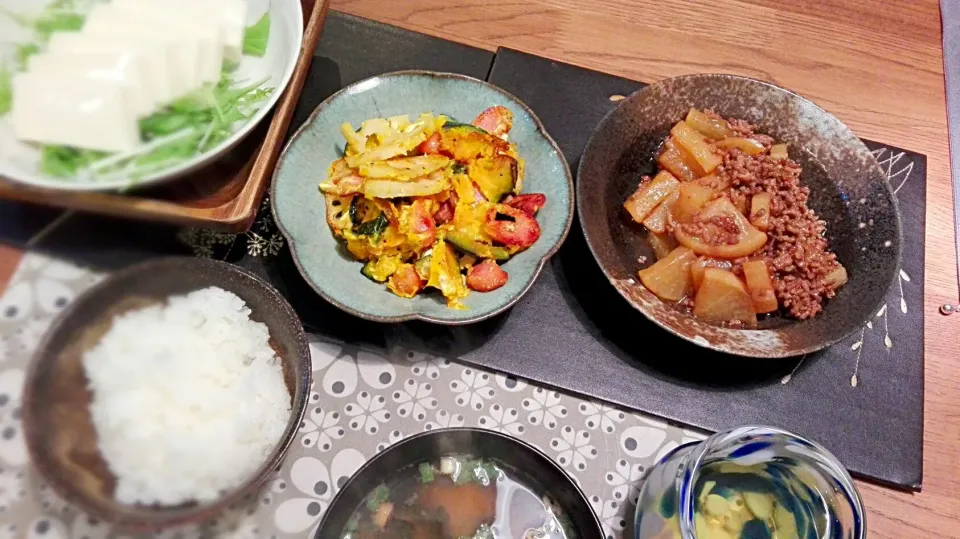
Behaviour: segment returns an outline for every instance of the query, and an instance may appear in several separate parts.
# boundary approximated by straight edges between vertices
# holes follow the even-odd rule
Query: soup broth
[[[576,537],[567,519],[549,499],[537,495],[529,488],[510,476],[493,461],[458,455],[444,457],[437,463],[427,462],[398,472],[396,476],[373,490],[355,511],[341,535],[341,539],[572,539]]]

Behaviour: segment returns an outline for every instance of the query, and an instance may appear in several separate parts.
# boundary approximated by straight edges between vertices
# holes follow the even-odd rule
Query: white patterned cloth
[[[703,435],[608,405],[553,391],[522,380],[440,358],[404,350],[367,350],[311,337],[314,384],[304,422],[279,472],[257,495],[203,527],[171,530],[155,536],[160,539],[191,538],[275,539],[312,537],[320,518],[337,491],[366,460],[405,437],[425,430],[470,425],[508,433],[540,448],[569,472],[585,491],[610,538],[618,538],[630,516],[642,472],[673,447]],[[27,253],[0,300],[0,538],[121,539],[108,525],[91,520],[61,500],[42,483],[28,461],[18,419],[25,367],[43,333],[62,308],[103,276],[42,254]]]

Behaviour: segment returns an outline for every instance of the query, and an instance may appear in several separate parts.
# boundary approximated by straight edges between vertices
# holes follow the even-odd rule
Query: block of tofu
[[[202,83],[216,83],[220,79],[224,53],[221,36],[221,28],[219,19],[204,17],[190,4],[183,4],[168,2],[157,2],[138,0],[115,0],[112,5],[114,9],[125,14],[140,25],[148,25],[164,31],[167,35],[176,36],[186,42],[196,43],[199,50],[197,60],[197,73]]]
[[[114,51],[112,52],[47,52],[30,57],[27,68],[29,72],[59,73],[79,75],[116,82],[127,87],[133,109],[138,117],[144,117],[155,111],[162,101],[145,80],[143,71],[142,58],[135,53],[127,51]]]
[[[143,1],[167,3],[178,6],[178,9],[188,9],[196,12],[200,20],[218,20],[220,24],[220,35],[224,48],[224,58],[233,61],[241,61],[244,35],[247,26],[248,4],[243,0],[120,0],[124,1]]]
[[[222,37],[225,49],[225,58],[234,61],[241,61],[244,35],[247,26],[246,19],[248,12],[248,4],[243,0],[201,0],[198,4],[204,9],[211,9],[216,13],[220,14]],[[213,7],[207,8],[208,5]]]
[[[71,74],[21,72],[12,77],[13,97],[11,116],[15,136],[20,140],[46,144],[63,145],[84,149],[111,152],[124,152],[136,149],[140,144],[138,120],[128,104],[127,88],[117,82]]]
[[[200,41],[170,32],[169,28],[158,21],[151,21],[117,9],[109,4],[96,4],[89,13],[81,32],[83,34],[92,35],[114,40],[147,40],[163,44],[170,59],[168,78],[174,99],[180,98],[199,88],[203,82],[200,76],[199,65],[201,46]]]
[[[158,104],[164,104],[174,99],[174,90],[170,75],[172,59],[169,48],[165,42],[132,36],[92,35],[74,32],[58,32],[51,35],[48,45],[48,52],[55,53],[96,54],[101,53],[131,53],[140,57],[143,68],[142,73],[147,86],[153,93]]]

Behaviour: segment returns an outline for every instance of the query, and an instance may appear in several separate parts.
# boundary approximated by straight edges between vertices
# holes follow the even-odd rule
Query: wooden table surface
[[[332,0],[334,9],[491,50],[503,46],[643,81],[699,72],[729,72],[765,79],[802,93],[833,113],[860,135],[928,155],[926,255],[926,364],[924,474],[923,492],[914,495],[863,483],[859,485],[867,507],[870,537],[887,539],[960,538],[960,345],[955,335],[960,329],[960,314],[949,318],[937,314],[940,303],[958,300],[939,10],[937,0],[714,0],[708,3],[679,0]],[[0,289],[20,256],[14,250],[0,245]]]

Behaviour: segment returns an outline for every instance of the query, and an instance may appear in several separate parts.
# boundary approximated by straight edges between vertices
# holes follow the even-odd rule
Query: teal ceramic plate
[[[573,189],[572,174],[560,150],[531,110],[514,96],[485,82],[462,75],[421,71],[403,71],[381,75],[355,83],[330,97],[317,108],[289,142],[281,157],[273,178],[271,199],[274,218],[289,243],[294,260],[307,283],[329,302],[354,315],[379,322],[395,322],[417,319],[452,325],[472,323],[494,316],[515,304],[531,286],[548,258],[557,251],[569,231],[573,214]],[[352,259],[340,248],[325,220],[325,205],[318,187],[331,163],[343,154],[345,144],[339,126],[345,121],[357,126],[366,119],[406,114],[413,118],[424,112],[446,115],[459,121],[469,122],[485,109],[495,105],[504,105],[514,113],[514,125],[509,135],[525,162],[524,192],[545,193],[548,203],[536,214],[543,234],[532,247],[516,255],[501,266],[509,275],[509,282],[499,289],[486,293],[473,292],[464,300],[465,310],[449,309],[438,291],[429,289],[412,299],[401,298],[361,274],[362,263]]]

